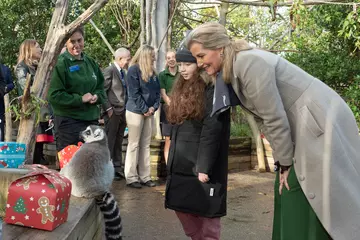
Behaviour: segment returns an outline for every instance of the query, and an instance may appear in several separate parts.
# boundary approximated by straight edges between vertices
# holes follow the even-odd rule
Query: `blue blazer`
[[[139,67],[137,64],[130,67],[126,76],[128,87],[127,86],[128,100],[126,106],[126,110],[139,114],[145,114],[151,106],[155,109],[155,111],[159,108],[160,100],[160,84],[158,78],[155,76],[151,77],[148,82],[143,81],[141,77],[141,72]]]

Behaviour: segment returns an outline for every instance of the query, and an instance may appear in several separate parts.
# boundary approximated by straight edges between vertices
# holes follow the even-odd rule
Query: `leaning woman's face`
[[[32,58],[36,60],[40,60],[42,54],[42,50],[39,44],[36,41],[36,43],[32,48],[31,50],[32,54]]]
[[[193,43],[190,48],[190,50],[192,54],[197,60],[197,65],[201,68],[202,68],[211,76],[215,74],[221,70],[222,59],[220,55],[222,49],[211,50],[203,48],[203,45],[199,43]]]
[[[197,64],[195,63],[183,62],[179,62],[181,63],[178,63],[179,70],[181,75],[185,80],[189,80],[193,78],[197,70]]]
[[[84,39],[81,33],[79,32],[75,32],[69,39],[66,43],[66,45],[68,52],[72,55],[76,57],[79,57],[81,54],[83,50],[84,46]]]

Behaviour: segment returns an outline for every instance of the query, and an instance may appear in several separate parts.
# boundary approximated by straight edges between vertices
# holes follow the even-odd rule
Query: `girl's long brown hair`
[[[168,107],[166,116],[169,123],[174,124],[182,124],[186,120],[202,120],[204,116],[205,110],[205,90],[207,83],[210,79],[204,79],[203,74],[197,76],[190,80],[186,80],[180,75],[175,82],[171,92],[171,103]]]

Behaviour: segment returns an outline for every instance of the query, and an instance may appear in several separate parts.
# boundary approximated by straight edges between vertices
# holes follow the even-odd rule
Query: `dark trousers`
[[[108,145],[113,162],[115,170],[123,172],[124,166],[122,159],[122,144],[124,135],[124,131],[126,127],[126,122],[125,111],[117,115],[114,112],[110,118],[107,117],[105,122],[106,126],[106,132],[108,139]]]
[[[80,132],[85,130],[89,125],[98,125],[98,120],[94,120],[90,121],[79,120],[71,118],[59,116],[55,116],[54,119],[54,125],[56,145],[57,151],[61,151],[64,148],[69,145],[77,145],[78,142],[83,142],[83,141],[80,137]]]

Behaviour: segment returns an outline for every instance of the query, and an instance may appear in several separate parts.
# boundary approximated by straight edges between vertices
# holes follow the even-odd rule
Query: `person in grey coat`
[[[126,72],[131,59],[130,52],[124,48],[118,48],[115,53],[115,59],[113,63],[103,71],[104,79],[104,89],[108,98],[103,105],[103,109],[106,113],[105,119],[106,131],[108,138],[108,144],[112,160],[113,160],[115,171],[115,180],[120,180],[125,177],[124,174],[124,165],[122,159],[122,144],[124,135],[124,131],[126,127],[125,110],[127,95]]]
[[[197,59],[198,65],[205,69],[208,74],[212,75],[221,72],[223,80],[236,95],[243,109],[253,114],[257,120],[263,133],[269,141],[273,150],[274,159],[279,162],[280,172],[275,183],[275,204],[273,234],[273,239],[279,240],[330,239],[341,239],[352,240],[359,239],[360,233],[360,193],[358,185],[360,181],[360,143],[359,130],[352,112],[340,96],[327,85],[281,57],[263,50],[251,48],[245,40],[231,41],[224,27],[217,23],[205,23],[192,31],[187,40],[187,46]]]

